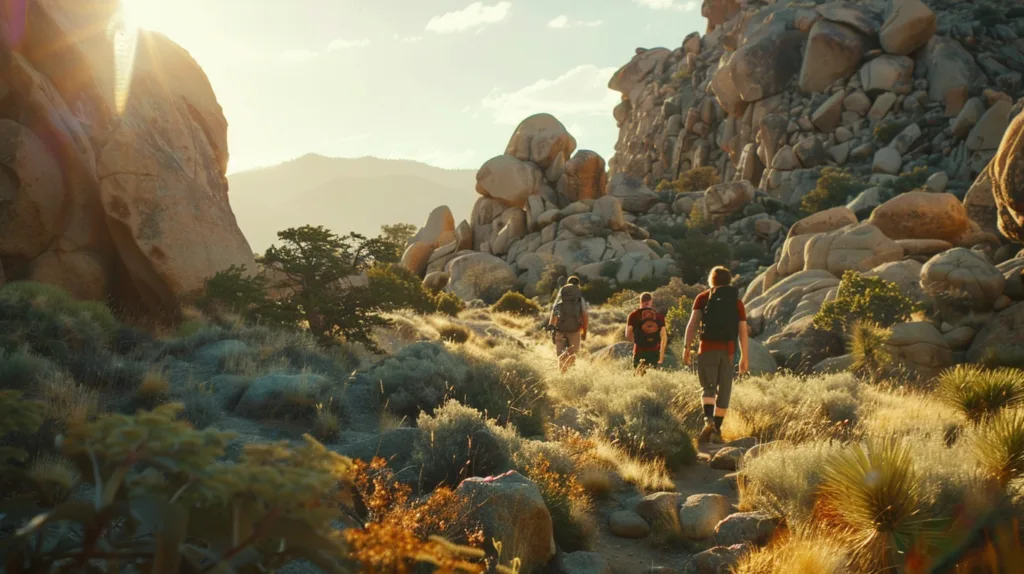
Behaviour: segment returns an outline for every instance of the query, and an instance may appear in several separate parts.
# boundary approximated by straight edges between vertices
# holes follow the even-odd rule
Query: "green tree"
[[[388,323],[378,314],[381,310],[379,299],[373,296],[371,289],[364,286],[350,284],[349,278],[367,270],[380,254],[380,242],[353,233],[343,237],[330,232],[322,226],[305,226],[283,230],[277,234],[282,244],[271,246],[257,261],[266,268],[273,268],[279,276],[270,287],[281,290],[284,295],[280,302],[283,307],[293,310],[306,324],[310,332],[323,344],[331,344],[340,338],[372,345],[370,334],[373,327]]]
[[[814,327],[821,331],[848,332],[853,325],[860,321],[869,322],[883,329],[909,320],[918,307],[914,301],[902,293],[897,284],[874,277],[866,277],[854,271],[846,271],[843,275],[836,298],[823,304],[813,321]]]
[[[367,247],[373,254],[376,261],[382,263],[399,263],[407,245],[416,233],[417,229],[416,225],[405,223],[382,225],[380,235],[376,238],[367,241]]]
[[[407,223],[397,223],[393,224],[386,224],[381,227],[381,238],[401,246],[404,248],[415,235],[418,230],[415,225]]]

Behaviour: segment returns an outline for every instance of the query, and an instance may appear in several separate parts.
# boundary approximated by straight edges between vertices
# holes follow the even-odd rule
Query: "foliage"
[[[734,248],[732,252],[733,257],[738,260],[743,261],[755,260],[762,261],[766,258],[768,254],[766,249],[760,245],[750,241],[741,243]]]
[[[736,574],[775,574],[781,572],[789,572],[803,574],[846,574],[850,571],[847,567],[849,559],[846,552],[836,540],[824,535],[805,535],[793,533],[776,538],[766,547],[747,554],[741,559],[735,570]]]
[[[204,290],[194,302],[198,309],[212,316],[216,316],[225,312],[237,314],[244,320],[279,326],[294,324],[299,320],[299,316],[295,311],[277,303],[268,296],[269,281],[263,274],[251,274],[244,266],[232,265],[228,269],[220,271],[206,281]]]
[[[469,269],[463,274],[461,282],[467,285],[488,305],[493,305],[504,295],[509,292],[520,291],[523,287],[522,281],[511,276],[505,270],[500,271],[488,266],[477,266]]]
[[[544,434],[544,426],[553,407],[540,373],[529,364],[519,358],[514,351],[506,353],[500,348],[473,356],[468,349],[461,351],[460,356],[468,363],[470,368],[465,380],[455,384],[452,395],[460,401],[481,411],[487,416],[495,419],[502,425],[512,424],[525,436],[540,435]]]
[[[621,269],[622,263],[621,259],[615,259],[611,260],[605,261],[600,265],[599,275],[603,278],[611,280],[612,279],[616,279],[619,271]]]
[[[506,292],[492,307],[493,311],[525,316],[535,316],[540,314],[541,308],[536,302],[531,299],[526,298],[523,294],[516,292]]]
[[[424,549],[434,557],[429,561],[438,568],[434,572],[483,572],[485,567],[477,562],[484,555],[479,549],[483,541],[482,531],[475,525],[468,525],[463,515],[465,503],[451,489],[441,486],[423,498],[411,498],[411,488],[398,482],[382,458],[374,458],[369,464],[359,461],[355,462],[354,477],[357,492],[366,510],[366,526],[360,530],[349,530],[345,537],[352,546],[354,559],[365,569],[375,572],[412,572],[416,562],[416,554]],[[437,536],[456,534],[466,539],[472,546],[457,548]],[[508,571],[499,567],[499,573]]]
[[[545,266],[536,285],[536,289],[539,296],[543,298],[553,298],[558,290],[565,282],[568,277],[567,270],[564,265],[554,263],[550,263]]]
[[[684,335],[692,312],[693,301],[689,297],[683,296],[669,309],[665,317],[665,323],[669,337],[681,339]]]
[[[109,310],[100,303],[76,301],[67,293],[54,286],[28,282],[11,282],[0,288],[0,349],[8,353],[29,352],[51,359],[64,367],[83,355],[98,356],[105,352],[105,347],[115,332],[117,324]]]
[[[417,420],[417,426],[424,432],[418,435],[414,448],[414,461],[422,467],[421,477],[426,487],[431,488],[444,484],[454,486],[470,476],[486,476],[499,474],[509,464],[509,453],[498,437],[497,427],[474,408],[461,405],[458,401],[450,400],[432,414],[422,413]]]
[[[215,568],[226,571],[253,567],[276,568],[302,558],[329,572],[344,572],[345,547],[331,523],[341,518],[340,506],[350,506],[347,489],[351,463],[308,438],[305,445],[291,450],[283,445],[246,445],[238,463],[220,461],[233,434],[198,430],[176,420],[182,405],[166,405],[134,416],[112,415],[72,427],[58,447],[93,487],[93,501],[67,501],[39,514],[20,529],[6,549],[8,571],[48,571],[59,561],[71,560],[89,569],[110,561],[145,571],[176,572],[185,565],[197,572]],[[48,525],[72,525],[59,540],[49,542]],[[67,536],[78,529],[82,536]]]
[[[619,410],[611,414],[608,420],[603,421],[603,433],[633,456],[663,460],[669,470],[677,470],[682,467],[696,463],[697,455],[693,439],[682,420],[662,398],[651,392],[637,392],[629,397]]]
[[[908,119],[901,120],[890,120],[881,122],[874,128],[873,133],[874,137],[884,146],[889,144],[905,129],[913,122]]]
[[[692,231],[689,235],[675,244],[676,262],[681,272],[682,279],[685,283],[694,284],[705,281],[710,270],[716,266],[723,265],[728,267],[732,259],[732,254],[728,245],[722,242],[710,240],[701,233]]]
[[[824,167],[817,181],[815,188],[804,197],[801,202],[801,211],[807,216],[831,208],[846,204],[850,197],[854,197],[871,186],[848,171],[832,167]]]
[[[416,234],[418,230],[415,225],[407,223],[382,224],[380,237],[378,237],[380,248],[378,252],[377,261],[381,263],[398,263],[401,259],[408,244]]]
[[[599,278],[583,282],[581,286],[581,293],[584,299],[593,305],[604,305],[617,291],[611,284],[609,280],[603,278]]]
[[[912,313],[917,310],[917,303],[902,293],[896,284],[876,277],[867,277],[853,271],[846,271],[843,275],[836,298],[823,304],[813,321],[814,327],[823,331],[847,332],[857,321],[868,321],[882,328],[886,328],[909,320]]]
[[[468,342],[472,337],[472,331],[464,325],[449,322],[436,327],[441,340],[449,343],[462,344]]]
[[[12,433],[27,434],[36,432],[43,421],[43,404],[35,401],[23,400],[21,391],[7,390],[0,390],[0,470],[6,470],[6,465],[11,462],[23,462],[29,454],[22,449],[11,445],[5,438]]]
[[[893,181],[883,184],[884,193],[882,199],[886,200],[901,194],[918,189],[922,188],[931,174],[931,170],[922,166],[918,166],[908,173],[902,173]]]
[[[888,342],[891,337],[891,331],[880,327],[866,320],[862,320],[853,324],[850,335],[849,350],[854,359],[853,372],[867,377],[874,382],[878,382],[885,373],[893,364],[895,360],[888,346]]]
[[[550,461],[542,455],[526,467],[524,474],[536,484],[551,515],[555,540],[559,547],[565,552],[588,550],[593,546],[598,533],[598,528],[591,515],[593,505],[588,495],[573,473],[559,472],[553,469]]]
[[[383,311],[393,311],[401,309],[408,309],[418,313],[426,314],[435,312],[437,308],[437,300],[423,285],[422,281],[414,274],[403,266],[395,264],[377,264],[366,271],[369,281],[369,290],[379,309]]]
[[[0,291],[0,297],[9,301],[25,301],[31,303],[34,308],[47,311],[52,314],[65,316],[72,320],[82,319],[92,323],[106,337],[112,335],[118,324],[111,311],[101,303],[76,299],[64,290],[54,285],[25,281],[17,281],[5,285]]]
[[[452,293],[444,292],[440,292],[434,296],[434,305],[437,313],[454,317],[465,309],[465,305],[460,298]]]
[[[973,438],[972,449],[982,468],[1004,487],[1014,480],[1024,476],[1024,410],[1016,409],[1004,411],[987,421],[978,429]]]
[[[421,411],[430,412],[443,403],[446,397],[450,396],[452,386],[466,379],[469,371],[468,366],[450,353],[442,344],[424,342],[417,342],[402,349],[394,355],[388,358],[374,369],[368,375],[374,383],[379,383],[382,390],[382,397],[388,404],[393,413],[415,419]]]
[[[8,354],[0,348],[0,389],[33,389],[56,370],[56,366],[45,358],[34,354],[25,349]]]
[[[695,192],[702,192],[721,181],[717,169],[712,166],[704,166],[702,167],[694,168],[680,174],[678,178],[669,184],[676,193]]]
[[[1009,368],[989,369],[977,365],[963,364],[946,370],[938,377],[938,395],[943,401],[959,410],[971,420],[977,422],[994,415],[1005,409],[1024,405],[1024,371]]]
[[[898,557],[914,550],[915,544],[926,543],[933,533],[929,531],[933,528],[926,514],[926,496],[914,466],[910,448],[896,439],[869,439],[866,451],[859,443],[849,446],[826,461],[820,488],[819,516],[844,532],[851,544],[872,569],[890,567],[903,561]]]

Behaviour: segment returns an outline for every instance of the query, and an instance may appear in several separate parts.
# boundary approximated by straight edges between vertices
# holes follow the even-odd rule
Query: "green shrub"
[[[118,327],[118,323],[109,309],[101,303],[89,301],[79,301],[60,288],[52,285],[25,281],[15,281],[0,288],[0,298],[30,302],[36,308],[45,310],[56,315],[65,315],[71,318],[83,317],[95,324],[103,332],[109,335]]]
[[[524,469],[523,474],[536,484],[550,513],[556,542],[560,549],[565,552],[572,552],[589,550],[593,547],[600,529],[591,515],[593,505],[584,489],[577,481],[575,474],[554,469],[552,464],[541,454]]]
[[[417,419],[417,425],[423,432],[418,435],[414,447],[413,458],[417,465],[422,465],[421,476],[425,487],[431,489],[442,484],[456,486],[467,477],[496,475],[508,467],[510,457],[507,447],[499,437],[500,433],[494,424],[486,419],[483,414],[473,408],[461,405],[458,401],[450,400],[432,414],[422,413]]]
[[[6,466],[12,462],[22,462],[27,458],[29,453],[10,440],[10,435],[28,435],[36,433],[43,422],[44,405],[39,402],[25,400],[21,391],[0,389],[0,475],[9,470]]]
[[[911,191],[921,189],[925,184],[932,173],[931,169],[921,166],[914,168],[911,172],[900,174],[898,178],[890,182],[885,183],[882,187],[884,191],[882,199],[886,200],[901,194]]]
[[[717,168],[711,166],[705,166],[694,168],[680,174],[678,178],[670,184],[671,188],[677,193],[692,192],[702,192],[710,187],[719,183],[720,179]]]
[[[825,465],[820,489],[821,503],[831,525],[839,528],[853,547],[859,549],[861,559],[871,570],[888,568],[903,563],[902,555],[934,534],[927,513],[927,496],[913,464],[911,448],[892,438],[884,440],[870,439],[866,449],[858,444],[852,445],[829,459]]]
[[[867,321],[885,329],[899,323],[906,322],[917,309],[917,303],[902,293],[896,284],[879,278],[867,277],[853,271],[846,271],[843,275],[836,298],[832,301],[825,302],[813,320],[814,327],[823,331],[847,332],[852,325],[859,321]]]
[[[565,282],[568,277],[567,270],[564,265],[554,263],[550,263],[545,266],[536,285],[537,294],[542,298],[542,302],[546,298],[553,298],[559,289]]]
[[[617,291],[607,279],[600,278],[587,281],[581,285],[581,292],[584,299],[589,303],[593,305],[604,305]]]
[[[442,341],[458,344],[463,344],[469,341],[472,337],[472,331],[464,325],[453,323],[447,323],[436,327]]]
[[[976,365],[962,364],[947,370],[940,374],[938,381],[938,394],[944,402],[959,410],[971,420],[977,422],[992,416],[1005,409],[1017,407],[1024,404],[1024,371],[1009,368],[989,369]]]
[[[622,261],[619,259],[614,259],[603,262],[600,267],[600,276],[606,279],[616,279],[622,265]]]
[[[402,349],[372,370],[368,375],[375,384],[379,383],[384,399],[393,413],[413,419],[423,412],[430,413],[450,396],[451,388],[465,380],[469,370],[465,362],[454,356],[441,343],[417,342]]]
[[[506,292],[492,307],[492,311],[524,316],[535,316],[541,314],[541,307],[534,301],[517,292]]]
[[[433,302],[436,312],[447,316],[456,317],[459,313],[465,309],[465,304],[459,297],[452,293],[446,292],[440,292],[434,296]]]
[[[525,436],[544,435],[545,425],[553,408],[542,376],[531,364],[521,359],[516,351],[505,352],[500,348],[475,356],[464,353],[460,355],[470,366],[466,379],[455,385],[452,396],[463,403],[479,410],[502,425],[512,424]]]
[[[891,337],[891,331],[880,327],[868,321],[858,321],[851,327],[849,350],[854,359],[853,372],[877,382],[894,363],[894,358],[887,343]]]
[[[393,311],[401,309],[408,309],[417,313],[426,314],[434,312],[437,308],[436,302],[433,296],[423,285],[423,281],[403,266],[396,264],[385,264],[371,266],[366,272],[369,279],[369,288],[383,311]]]
[[[13,353],[7,354],[0,350],[0,389],[32,390],[47,377],[53,373],[58,367],[45,358],[33,354],[25,349]]]
[[[669,337],[681,340],[685,334],[686,328],[692,312],[693,301],[688,297],[683,296],[669,309],[665,317],[666,330],[667,330]]]
[[[845,205],[851,197],[854,197],[870,187],[869,184],[849,172],[833,167],[824,167],[817,181],[816,187],[807,194],[801,201],[801,210],[805,215],[809,215],[838,206]]]
[[[686,239],[681,240],[675,244],[676,262],[680,270],[682,280],[690,285],[705,281],[710,270],[716,266],[723,265],[728,267],[733,257],[728,245],[718,241],[713,241],[699,233],[691,232]]]
[[[683,466],[695,463],[697,454],[692,436],[689,434],[687,426],[672,409],[672,405],[666,403],[663,398],[652,392],[637,392],[630,396],[623,405],[604,422],[604,434],[610,439],[616,442],[632,455],[643,458],[655,458],[662,459],[670,470],[677,470]]]
[[[908,118],[901,120],[889,120],[881,122],[874,128],[873,133],[874,137],[884,146],[890,144],[895,137],[897,136],[912,123]]]
[[[1005,487],[1014,480],[1024,476],[1024,411],[1017,409],[1005,411],[989,420],[975,433],[972,443],[972,449],[983,470]]]
[[[758,260],[760,261],[765,259],[767,255],[767,250],[759,244],[752,242],[742,242],[733,249],[732,254],[733,258],[741,261]]]

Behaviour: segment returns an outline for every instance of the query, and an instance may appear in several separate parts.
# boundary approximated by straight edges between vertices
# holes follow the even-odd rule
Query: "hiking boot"
[[[710,443],[711,437],[716,431],[715,425],[711,422],[706,422],[705,426],[701,432],[698,437],[698,444],[706,444]]]
[[[720,433],[717,429],[713,428],[709,436],[709,443],[713,445],[721,445],[725,443]]]

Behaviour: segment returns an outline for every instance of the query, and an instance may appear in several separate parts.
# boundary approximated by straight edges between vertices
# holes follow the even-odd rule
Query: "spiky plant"
[[[994,369],[987,369],[981,366],[964,364],[945,371],[939,376],[938,395],[947,403],[961,411],[972,421],[978,422],[1004,409],[1024,404],[1024,370],[1006,368]]]
[[[988,420],[976,429],[971,441],[972,449],[980,465],[996,480],[1004,487],[1011,481],[1024,475],[1024,410],[1015,409],[1004,411]]]
[[[887,344],[891,336],[891,330],[884,328],[873,322],[862,320],[855,323],[851,329],[849,337],[848,348],[854,359],[853,368],[854,372],[866,377],[873,382],[877,382],[893,364],[894,358]]]
[[[914,548],[928,547],[935,534],[925,510],[925,492],[914,466],[909,446],[892,437],[870,439],[866,445],[854,444],[830,457],[825,463],[820,486],[819,512],[849,540],[856,556],[870,568],[887,568],[899,562],[898,557]]]

